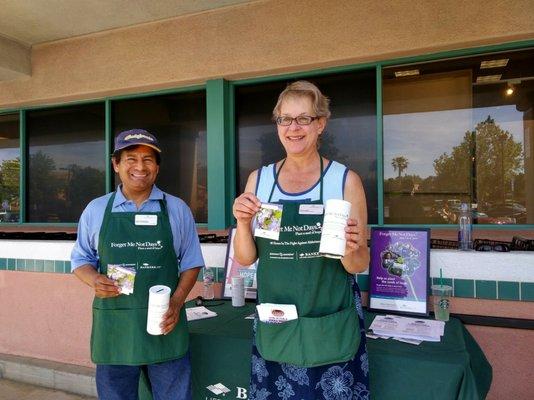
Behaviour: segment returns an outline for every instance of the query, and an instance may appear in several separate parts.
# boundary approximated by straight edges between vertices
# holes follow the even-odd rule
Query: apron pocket
[[[169,335],[151,335],[146,331],[147,309],[93,309],[93,322],[91,338],[91,360],[96,364],[141,365],[167,361],[173,359],[181,358],[188,350],[189,339],[185,311],[182,306],[179,322]]]
[[[311,367],[347,361],[353,358],[357,351],[360,343],[360,331],[359,320],[353,305],[338,312],[315,318],[303,317],[281,324],[266,323],[258,320],[256,339],[256,344],[259,352],[264,359],[271,361],[288,363],[302,367]]]

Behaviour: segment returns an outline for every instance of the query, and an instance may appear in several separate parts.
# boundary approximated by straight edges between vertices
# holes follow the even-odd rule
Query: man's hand
[[[184,302],[179,300],[176,296],[171,296],[169,303],[169,308],[165,314],[164,314],[162,323],[160,325],[163,334],[165,335],[171,332],[175,327],[179,321],[180,311],[184,304]]]
[[[195,283],[200,269],[200,267],[189,269],[181,273],[177,289],[171,297],[169,303],[169,308],[163,317],[163,320],[160,325],[163,334],[165,335],[170,333],[175,327],[179,321],[181,308],[183,307],[188,295]]]
[[[103,298],[116,297],[120,295],[120,290],[115,281],[112,280],[106,276],[102,274],[97,274],[94,280],[93,285],[95,292],[95,297]]]
[[[120,293],[119,288],[114,281],[110,279],[106,276],[98,273],[94,266],[87,264],[77,268],[73,271],[74,275],[89,286],[93,288],[95,293],[95,296],[101,298],[117,297]]]

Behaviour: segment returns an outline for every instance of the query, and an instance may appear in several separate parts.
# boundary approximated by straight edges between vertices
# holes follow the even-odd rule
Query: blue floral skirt
[[[257,349],[254,340],[252,349],[251,378],[249,400],[280,399],[284,400],[291,399],[301,400],[316,399],[341,400],[369,400],[369,367],[364,323],[360,292],[358,286],[351,277],[356,307],[360,324],[361,343],[358,350],[353,359],[345,362],[307,368],[284,363],[268,361],[262,358]],[[254,328],[254,337],[256,332],[256,322]]]

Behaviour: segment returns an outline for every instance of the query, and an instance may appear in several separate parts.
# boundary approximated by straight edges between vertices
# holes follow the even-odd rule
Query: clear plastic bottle
[[[209,267],[205,267],[203,273],[203,292],[202,297],[207,300],[213,299],[214,297],[214,290],[213,286],[214,280],[214,273],[215,273],[214,269]]]
[[[458,239],[459,250],[472,250],[473,246],[472,233],[472,220],[471,211],[470,207],[468,203],[462,203],[460,208],[460,212],[458,220],[459,224]]]

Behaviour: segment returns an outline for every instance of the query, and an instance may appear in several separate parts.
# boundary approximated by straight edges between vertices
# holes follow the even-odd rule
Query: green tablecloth
[[[440,343],[424,342],[417,346],[392,340],[368,339],[368,346],[370,369],[370,387],[372,399],[430,399],[437,400],[464,399],[468,400],[484,399],[490,387],[492,376],[492,369],[477,343],[461,323],[456,319],[452,319],[446,324],[444,337]],[[219,314],[214,318],[190,322],[193,396],[194,400],[228,399],[245,398],[250,376],[252,321],[244,318],[254,312],[254,305],[248,303],[243,308],[233,308],[229,302],[222,305],[209,308]],[[231,391],[223,395],[214,393],[206,387],[220,383]],[[150,398],[144,380],[141,384],[140,397],[143,400]],[[370,325],[375,314],[365,313],[366,326]]]

